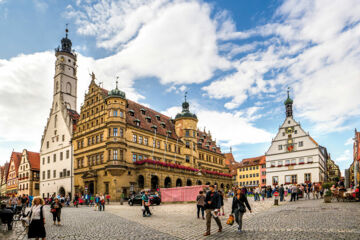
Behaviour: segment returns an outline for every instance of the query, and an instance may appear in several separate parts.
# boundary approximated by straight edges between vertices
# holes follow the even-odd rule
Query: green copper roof
[[[123,99],[126,99],[126,95],[125,92],[122,91],[118,89],[118,85],[117,87],[118,82],[116,80],[116,88],[112,90],[108,93],[108,97],[119,97]]]
[[[289,89],[287,92],[287,96],[288,95],[286,100],[284,101],[284,105],[293,104],[293,100],[289,97]]]
[[[175,118],[175,119],[184,118],[184,117],[188,118],[192,118],[197,119],[197,116],[189,111],[189,103],[185,101],[184,103],[183,101],[182,108],[182,112],[177,114]]]

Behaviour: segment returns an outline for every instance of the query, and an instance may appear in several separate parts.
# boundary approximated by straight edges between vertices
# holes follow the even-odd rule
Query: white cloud
[[[350,163],[352,159],[352,155],[351,151],[347,149],[347,150],[344,151],[339,157],[334,160],[337,162],[348,162]]]
[[[350,138],[346,140],[345,144],[344,145],[346,146],[355,144],[354,143],[354,141],[352,137],[350,137]]]
[[[231,112],[210,110],[202,107],[199,104],[192,102],[190,110],[196,114],[199,120],[198,127],[202,130],[205,126],[206,129],[211,131],[211,135],[219,142],[217,143],[228,147],[246,143],[252,143],[250,144],[258,143],[271,142],[272,136],[273,134],[268,132],[265,130],[255,127],[252,121],[258,118],[254,115],[258,108],[250,108],[240,111]],[[181,112],[181,107],[171,107],[161,113],[165,114],[174,118],[177,113]]]
[[[211,78],[215,70],[229,68],[230,64],[226,59],[218,55],[216,24],[210,17],[211,10],[208,4],[192,1],[177,1],[155,0],[153,1],[103,1],[90,5],[86,5],[79,11],[69,6],[68,16],[75,18],[79,27],[78,32],[85,35],[92,35],[96,37],[98,46],[108,49],[120,49],[115,59],[129,77],[134,78],[146,76],[153,76],[158,78],[162,84],[173,84],[177,85],[195,83],[201,83]]]
[[[296,115],[316,123],[314,130],[327,132],[336,131],[341,131],[349,127],[343,124],[347,120],[360,115],[360,104],[357,93],[360,88],[360,71],[358,67],[360,60],[360,6],[356,0],[342,1],[306,1],[290,0],[283,3],[276,12],[273,22],[239,33],[231,19],[227,19],[224,30],[218,33],[220,39],[238,39],[249,38],[253,36],[264,36],[263,42],[256,40],[262,47],[251,50],[252,46],[245,45],[232,48],[236,51],[251,51],[246,56],[231,61],[237,71],[210,83],[202,89],[211,97],[217,99],[230,99],[224,106],[229,109],[235,109],[245,102],[251,96],[262,94],[268,96],[282,88],[281,97],[286,86],[292,86],[294,92]],[[230,56],[235,55],[230,51]]]

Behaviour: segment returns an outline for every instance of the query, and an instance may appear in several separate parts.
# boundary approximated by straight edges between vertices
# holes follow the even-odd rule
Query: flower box
[[[299,165],[306,164],[304,162],[300,162]]]
[[[294,166],[292,165],[296,165],[296,163],[292,163],[291,165]]]
[[[285,182],[285,186],[286,185],[292,184],[289,182]]]
[[[278,167],[282,167],[284,165],[280,164],[282,165],[278,165]]]
[[[291,164],[285,164],[285,166],[289,166]]]

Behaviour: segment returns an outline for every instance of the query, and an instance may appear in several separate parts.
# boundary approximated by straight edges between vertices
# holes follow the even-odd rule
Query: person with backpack
[[[211,223],[211,218],[215,218],[214,219],[218,226],[219,227],[218,232],[222,232],[222,227],[221,223],[219,219],[220,210],[221,206],[221,202],[219,194],[215,191],[215,189],[214,185],[209,185],[210,192],[209,190],[206,194],[205,201],[206,222],[206,232],[202,235],[206,236],[210,235]]]
[[[52,212],[53,217],[54,225],[56,225],[56,221],[57,221],[57,225],[60,226],[61,224],[61,218],[60,220],[61,212],[62,204],[59,200],[58,198],[55,198],[54,202],[51,204],[50,209],[51,214]]]
[[[206,219],[204,217],[204,212],[205,198],[205,194],[204,196],[203,191],[200,191],[199,194],[196,199],[197,205],[197,218],[200,218],[200,210],[202,214],[202,219]]]
[[[46,239],[45,221],[45,217],[43,209],[44,204],[44,200],[40,197],[35,197],[33,201],[33,205],[29,213],[29,223],[30,223],[28,231],[28,238],[34,238],[38,239],[40,238],[44,240]]]
[[[243,215],[246,211],[246,207],[249,209],[250,213],[252,212],[251,208],[248,202],[246,195],[243,194],[239,189],[233,199],[232,206],[232,214],[235,214],[235,220],[238,224],[238,233],[242,233],[242,219]]]

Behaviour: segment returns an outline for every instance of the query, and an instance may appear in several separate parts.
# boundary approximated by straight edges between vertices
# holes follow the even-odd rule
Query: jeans
[[[56,212],[52,212],[53,217],[53,221],[56,222],[56,219],[59,223],[61,220],[60,218],[61,214],[61,210],[57,210]]]
[[[242,219],[244,212],[242,212],[238,209],[234,211],[235,216],[235,220],[239,226],[238,225],[238,230],[242,230]]]
[[[212,211],[214,210],[212,209],[207,209],[205,210],[206,214],[206,232],[208,232],[209,234],[211,227],[211,218],[213,217],[219,228],[220,229],[222,229],[222,227],[221,223],[219,219],[219,217],[214,217],[211,212]]]
[[[105,202],[104,204],[100,203],[99,206],[99,211],[105,211]]]
[[[284,194],[280,194],[280,200],[281,202],[284,201]]]
[[[204,206],[200,205],[197,205],[197,215],[198,219],[200,216],[200,209],[201,211],[203,219],[204,217]]]
[[[143,212],[143,216],[146,216],[146,212],[150,217],[151,213],[149,207],[150,206],[145,206],[145,210]]]
[[[265,192],[264,194],[261,194],[262,198],[263,202],[265,197]]]

